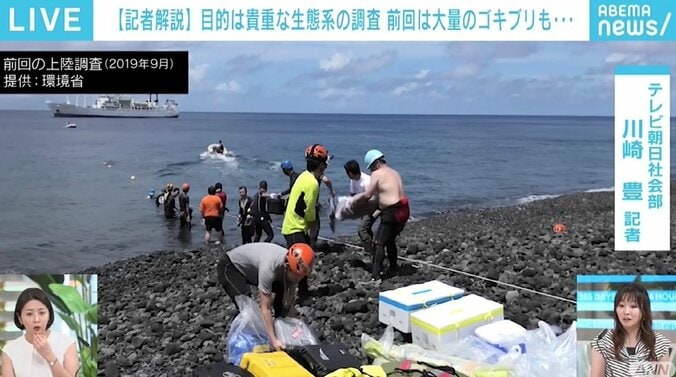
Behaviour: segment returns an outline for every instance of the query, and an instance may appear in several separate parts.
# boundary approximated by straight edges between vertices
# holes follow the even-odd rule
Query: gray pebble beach
[[[332,243],[322,243],[315,270],[309,282],[314,294],[309,304],[297,307],[302,319],[311,326],[322,342],[346,344],[354,354],[366,360],[360,351],[360,337],[363,332],[378,338],[386,327],[378,322],[378,292],[436,279],[504,304],[506,317],[532,330],[540,319],[565,330],[575,319],[575,307],[573,303],[449,271],[429,264],[457,270],[574,301],[576,293],[576,274],[676,274],[674,252],[615,252],[613,218],[614,192],[572,194],[522,205],[445,214],[409,223],[399,239],[399,256],[426,263],[400,261],[401,275],[384,280],[380,287],[362,287],[359,283],[371,278],[366,265],[371,260],[361,250]],[[227,248],[219,246],[196,250],[161,251],[83,271],[99,274],[99,376],[188,376],[195,367],[222,360],[225,347],[224,337],[235,312],[233,304],[218,283],[215,268],[219,258]],[[671,250],[676,249],[676,230],[674,226],[674,185],[672,181]],[[566,224],[567,232],[555,233],[551,227],[557,223]],[[402,334],[397,333],[395,341],[404,341]],[[202,230],[198,225],[192,232],[201,234]],[[357,238],[342,240],[354,244]]]

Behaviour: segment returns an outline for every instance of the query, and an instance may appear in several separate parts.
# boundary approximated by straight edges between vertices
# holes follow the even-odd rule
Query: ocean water
[[[236,212],[237,187],[244,184],[252,195],[261,179],[268,180],[270,192],[281,192],[289,185],[278,166],[283,159],[290,159],[298,169],[302,167],[305,146],[322,142],[334,156],[327,172],[340,196],[347,194],[348,182],[342,166],[349,158],[361,161],[368,148],[380,148],[390,165],[401,172],[411,202],[412,216],[419,218],[454,209],[513,204],[571,192],[612,188],[613,182],[613,118],[582,117],[446,116],[184,113],[177,119],[157,120],[139,119],[53,118],[48,111],[0,111],[0,196],[2,203],[0,222],[0,258],[3,271],[67,273],[157,250],[200,247],[203,242],[203,229],[199,224],[188,233],[179,233],[177,221],[167,221],[146,195],[151,188],[158,191],[168,183],[190,182],[192,205],[196,207],[209,186],[218,181],[223,182],[232,214]],[[203,158],[207,146],[221,139],[232,156],[222,159]],[[226,244],[239,244],[240,236],[234,219],[226,219]],[[338,223],[337,234],[351,234],[356,229],[353,222]],[[333,237],[324,218],[321,236]],[[78,124],[76,129],[64,129],[67,120]],[[329,191],[322,186],[321,199],[326,200]],[[282,224],[280,216],[274,217],[276,227]],[[277,229],[276,240],[283,240]]]

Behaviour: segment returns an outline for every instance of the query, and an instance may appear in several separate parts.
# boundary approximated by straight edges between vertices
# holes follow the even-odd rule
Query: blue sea
[[[153,188],[158,191],[168,183],[191,183],[191,203],[196,207],[209,186],[222,181],[232,213],[237,212],[237,187],[244,185],[252,195],[260,180],[268,180],[270,192],[281,192],[289,185],[278,166],[286,158],[302,169],[305,146],[322,142],[334,156],[327,173],[339,195],[346,195],[349,185],[342,166],[349,158],[361,161],[368,148],[382,149],[389,164],[402,174],[411,203],[412,215],[417,219],[456,209],[516,204],[571,192],[611,189],[613,185],[613,119],[609,117],[554,117],[386,115],[202,113],[182,113],[179,119],[141,119],[55,118],[47,111],[0,111],[0,258],[3,272],[71,272],[158,250],[202,247],[204,230],[198,223],[189,234],[179,233],[177,221],[167,221],[146,194]],[[206,147],[221,140],[231,156],[221,159],[205,158]],[[226,244],[235,245],[242,242],[234,219],[226,219]],[[337,235],[353,234],[356,228],[353,222],[338,223]],[[321,236],[333,237],[326,220],[322,224]],[[78,124],[76,129],[65,129],[66,120]],[[322,186],[321,200],[328,198],[328,190]],[[274,225],[281,226],[281,217],[274,216]],[[276,241],[284,240],[276,229]]]

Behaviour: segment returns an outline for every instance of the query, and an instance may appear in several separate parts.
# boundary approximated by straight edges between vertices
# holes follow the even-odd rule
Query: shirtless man
[[[389,262],[389,274],[396,274],[398,270],[397,261],[398,254],[396,243],[396,238],[402,231],[410,215],[409,202],[405,193],[402,180],[398,172],[387,165],[382,152],[374,149],[367,152],[363,162],[372,173],[369,185],[366,191],[353,197],[353,203],[368,201],[374,194],[378,195],[380,214],[380,224],[374,238],[375,246],[375,254],[373,259],[372,282],[379,282],[386,249]]]

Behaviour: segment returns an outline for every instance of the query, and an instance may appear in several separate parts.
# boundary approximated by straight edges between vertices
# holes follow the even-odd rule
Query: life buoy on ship
[[[163,192],[155,197],[155,203],[157,207],[158,207],[163,204],[164,204],[165,200],[165,195],[166,193],[163,189]]]

